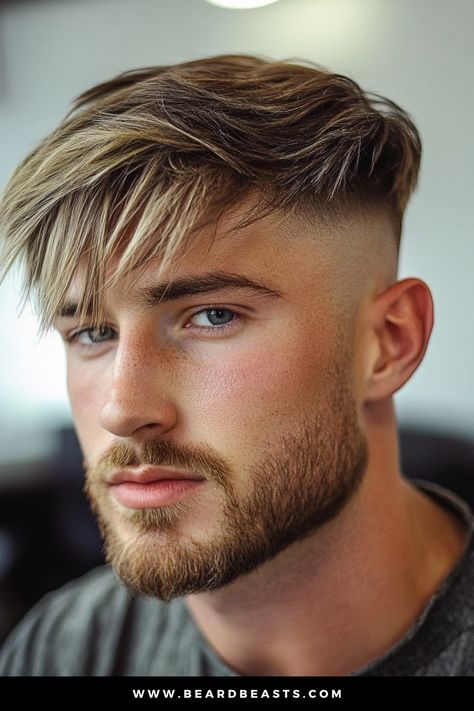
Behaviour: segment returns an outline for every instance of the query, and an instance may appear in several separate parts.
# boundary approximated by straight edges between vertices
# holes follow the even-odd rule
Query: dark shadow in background
[[[46,593],[81,575],[91,568],[103,563],[102,545],[99,533],[83,492],[82,455],[73,428],[60,431],[60,446],[55,457],[45,464],[44,483],[28,488],[22,487],[17,489],[12,485],[0,494],[0,642],[33,604]],[[399,433],[402,458],[402,470],[407,477],[432,481],[447,487],[467,501],[474,510],[474,444],[451,436],[401,426]]]
[[[82,489],[83,484],[82,456],[74,429],[62,429],[60,434],[58,450],[54,457],[42,464],[44,471],[43,479],[36,471],[32,486],[28,487],[23,484],[17,488],[13,487],[14,476],[2,477],[10,483],[6,489],[0,489],[0,641],[33,604],[47,592],[84,573],[91,568],[103,562],[101,538]],[[18,481],[25,481],[25,476],[18,476]],[[0,469],[0,485],[2,480]]]

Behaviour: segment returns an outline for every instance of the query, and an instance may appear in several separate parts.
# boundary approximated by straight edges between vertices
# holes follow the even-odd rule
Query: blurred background
[[[365,89],[390,97],[410,113],[422,135],[424,151],[420,183],[406,214],[399,277],[417,276],[428,282],[435,300],[435,326],[424,362],[395,400],[399,419],[403,470],[409,476],[439,481],[474,502],[474,323],[472,174],[473,162],[472,119],[474,112],[472,89],[474,3],[469,0],[280,0],[255,9],[229,9],[199,0],[0,0],[0,191],[17,164],[63,117],[72,99],[90,86],[131,68],[172,63],[222,53],[252,53],[278,59],[307,59],[354,78]],[[66,392],[62,345],[55,334],[37,339],[37,320],[29,308],[19,315],[19,283],[14,274],[0,288],[0,596],[0,640],[40,595],[102,561],[100,539],[82,494],[81,454],[75,437]]]

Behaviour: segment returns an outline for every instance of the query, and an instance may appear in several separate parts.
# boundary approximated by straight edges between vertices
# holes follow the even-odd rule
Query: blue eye
[[[202,311],[198,311],[198,313],[193,315],[193,319],[202,314],[205,314],[205,317],[215,326],[224,326],[231,322],[225,318],[230,315],[234,317],[234,313],[229,309],[205,309]]]
[[[114,330],[107,326],[99,326],[80,330],[70,335],[67,339],[68,342],[78,342],[81,346],[89,347],[103,343],[114,338],[115,335]],[[85,336],[87,336],[88,342],[81,339]]]
[[[238,326],[244,320],[243,316],[230,309],[218,306],[210,306],[197,312],[191,317],[186,327],[197,331],[200,333],[218,336],[224,332]],[[198,318],[202,321],[196,323]]]

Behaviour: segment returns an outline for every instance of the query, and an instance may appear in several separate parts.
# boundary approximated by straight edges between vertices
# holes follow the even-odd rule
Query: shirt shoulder
[[[425,676],[474,676],[474,619],[471,615],[470,626],[464,630],[453,640],[447,643],[445,648],[423,668],[422,673]]]
[[[45,596],[25,617],[7,639],[0,653],[0,676],[141,676],[204,675],[206,671],[201,638],[183,599],[165,602],[149,597],[132,597],[109,566],[102,566],[91,571],[82,577]]]
[[[126,590],[117,580],[112,570],[106,566],[94,569],[82,577],[43,597],[27,614],[7,639],[0,654],[0,676],[71,675],[88,675],[96,662],[97,641],[102,639],[107,646],[111,647],[118,642],[114,637],[121,628],[120,622],[126,614],[130,598]]]

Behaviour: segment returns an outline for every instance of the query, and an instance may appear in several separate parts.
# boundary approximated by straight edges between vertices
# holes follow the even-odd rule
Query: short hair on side
[[[167,66],[158,66],[128,71],[79,95],[65,119],[18,166],[7,186],[0,204],[0,282],[17,261],[23,266],[23,299],[34,295],[42,332],[49,328],[60,311],[79,265],[86,269],[87,282],[79,304],[79,317],[85,321],[87,313],[98,324],[104,317],[101,294],[106,286],[115,286],[125,276],[160,256],[160,269],[166,269],[185,248],[191,236],[204,226],[215,224],[221,215],[244,200],[251,192],[259,195],[258,205],[246,215],[245,224],[277,208],[290,213],[314,211],[331,219],[352,203],[385,202],[400,226],[404,210],[417,181],[421,152],[420,136],[409,115],[393,102],[377,94],[365,93],[355,81],[308,62],[272,60],[246,55],[223,55]],[[117,257],[117,268],[106,282],[106,264]]]

